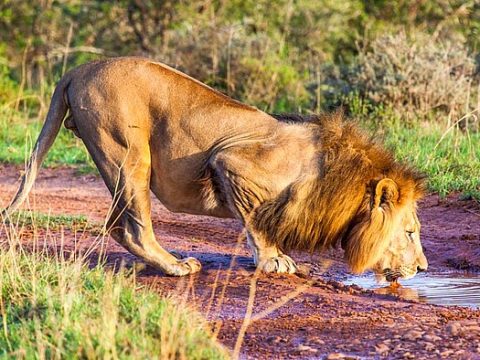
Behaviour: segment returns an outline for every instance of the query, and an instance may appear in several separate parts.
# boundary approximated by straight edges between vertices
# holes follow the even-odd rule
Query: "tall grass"
[[[375,105],[356,94],[350,94],[346,107],[351,118],[359,122],[373,137],[383,140],[386,147],[390,149],[398,160],[408,163],[422,171],[428,178],[429,190],[437,193],[441,196],[445,196],[452,192],[461,192],[463,198],[471,198],[480,199],[480,133],[478,129],[480,123],[478,119],[479,111],[475,110],[457,118],[457,122],[452,122],[451,117],[438,114],[434,122],[429,119],[414,118],[407,122],[404,118],[398,116],[397,112],[388,105]]]
[[[134,274],[125,270],[115,272],[101,265],[90,269],[82,257],[66,258],[63,253],[47,251],[46,240],[59,235],[50,233],[41,237],[34,231],[33,238],[39,240],[27,247],[20,242],[18,227],[4,222],[0,227],[0,356],[11,358],[40,359],[50,358],[119,359],[155,358],[162,359],[219,359],[227,357],[226,353],[214,340],[205,321],[202,317],[184,304],[162,296],[136,283]]]

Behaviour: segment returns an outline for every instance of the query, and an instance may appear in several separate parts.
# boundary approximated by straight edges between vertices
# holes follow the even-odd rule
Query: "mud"
[[[167,277],[149,267],[138,272],[138,281],[164,294],[188,297],[193,305],[208,318],[220,342],[232,349],[240,343],[240,357],[266,359],[285,358],[318,359],[351,358],[480,359],[480,311],[469,307],[432,305],[388,294],[380,294],[354,286],[347,286],[340,283],[349,276],[342,259],[341,250],[332,250],[320,255],[293,254],[295,259],[311,268],[311,276],[307,278],[277,275],[256,275],[252,260],[241,234],[241,226],[236,221],[169,213],[158,201],[154,201],[152,216],[157,237],[168,248],[199,259],[203,265],[201,273],[182,279]],[[419,214],[422,224],[422,236],[431,271],[435,273],[463,271],[467,270],[475,274],[480,268],[480,205],[474,201],[459,201],[455,194],[444,200],[432,195],[420,204]],[[42,171],[30,199],[30,207],[43,213],[80,215],[86,215],[94,222],[101,222],[107,213],[110,203],[110,197],[102,181],[94,176],[77,176],[74,170],[59,168]],[[49,246],[54,249],[62,246],[65,251],[86,251],[97,240],[97,235],[78,230],[60,230],[48,238]],[[19,168],[0,165],[0,208],[7,204],[18,186]],[[138,260],[109,239],[105,246],[108,264],[123,264],[139,269]],[[21,235],[25,241],[34,241],[31,230],[26,229]],[[96,247],[89,256],[93,264],[99,255]],[[245,315],[250,315],[251,320],[247,325]]]

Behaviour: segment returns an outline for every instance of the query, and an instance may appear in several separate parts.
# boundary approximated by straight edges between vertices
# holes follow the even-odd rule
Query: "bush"
[[[381,105],[392,110],[400,119],[427,118],[434,114],[439,113],[445,114],[456,120],[479,106],[476,100],[478,92],[478,76],[474,58],[461,43],[446,40],[442,41],[421,34],[409,39],[403,32],[395,35],[386,35],[377,39],[367,48],[361,50],[352,65],[346,67],[336,72],[330,70],[330,86],[342,91],[344,100],[349,106],[347,94],[356,93],[361,99],[374,105]]]
[[[214,26],[207,23],[199,24],[184,24],[182,28],[168,32],[168,42],[164,48],[162,54],[157,56],[160,61],[169,63],[197,79],[237,99],[256,106],[266,111],[287,111],[296,110],[309,105],[309,95],[306,89],[307,75],[298,65],[293,63],[295,56],[294,50],[287,51],[278,39],[273,39],[265,35],[248,32],[243,24],[234,25]]]
[[[5,99],[5,102],[10,101],[16,97],[18,90],[18,86],[12,79],[10,75],[10,69],[8,66],[8,61],[5,55],[5,45],[0,43],[0,99]],[[3,102],[2,100],[2,105],[4,105]]]

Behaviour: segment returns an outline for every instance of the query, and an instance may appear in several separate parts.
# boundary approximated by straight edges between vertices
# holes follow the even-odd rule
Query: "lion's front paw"
[[[296,264],[292,258],[284,254],[279,255],[279,256],[266,259],[260,262],[258,266],[263,272],[268,273],[285,273],[292,274],[296,273],[298,268]]]
[[[175,264],[171,265],[167,272],[170,276],[183,276],[196,273],[200,271],[201,267],[201,263],[197,259],[192,257],[188,257],[180,260]]]

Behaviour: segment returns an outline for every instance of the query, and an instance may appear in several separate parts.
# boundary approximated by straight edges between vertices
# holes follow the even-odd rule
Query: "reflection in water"
[[[428,274],[420,274],[411,279],[402,281],[400,278],[401,286],[397,288],[385,287],[381,285],[377,284],[373,276],[353,276],[348,278],[343,282],[347,285],[355,284],[364,288],[369,289],[381,294],[394,294],[406,299],[442,305],[456,305],[480,308],[480,274],[444,273],[432,273]]]

